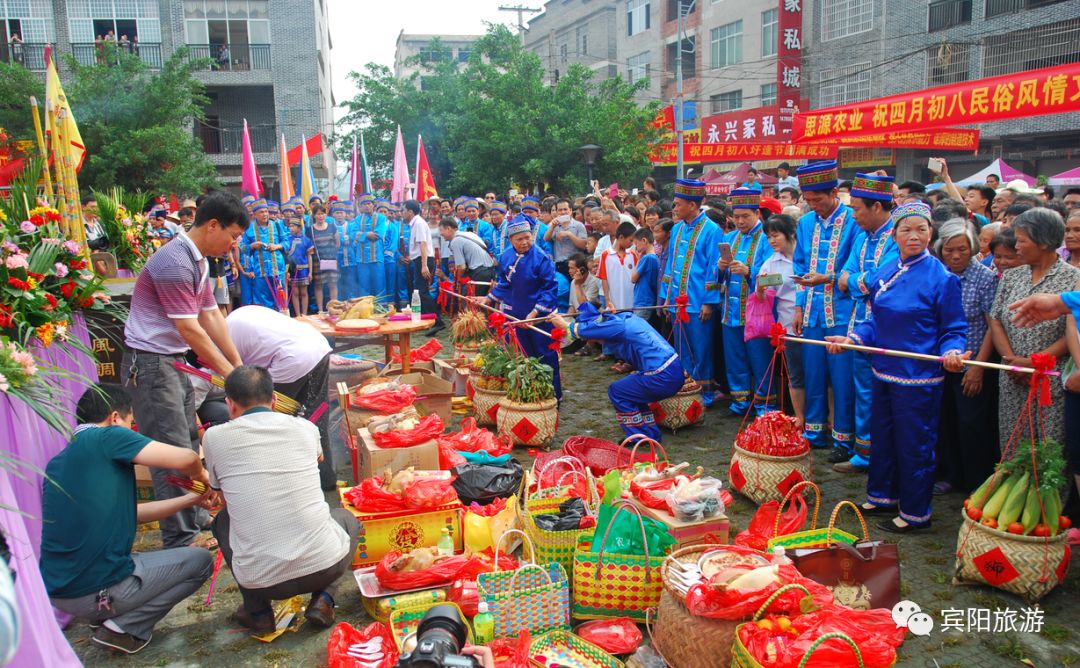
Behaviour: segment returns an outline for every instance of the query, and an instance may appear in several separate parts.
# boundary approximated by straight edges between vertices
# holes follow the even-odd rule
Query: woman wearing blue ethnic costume
[[[645,320],[630,313],[601,313],[589,302],[580,305],[576,319],[569,326],[560,318],[554,318],[555,325],[566,328],[570,337],[603,341],[614,349],[616,357],[630,363],[636,371],[610,384],[608,396],[616,412],[617,420],[627,436],[641,434],[659,442],[661,434],[649,404],[677,395],[684,383],[684,370],[675,349]]]
[[[878,526],[895,534],[929,528],[935,469],[935,450],[945,369],[956,373],[971,354],[965,351],[967,324],[963,313],[960,280],[926,250],[931,237],[930,208],[921,202],[898,206],[893,212],[894,234],[901,260],[891,266],[882,266],[874,277],[869,297],[873,308],[869,319],[857,324],[849,336],[828,336],[830,354],[840,352],[839,344],[855,344],[941,356],[942,363],[874,354],[872,361],[874,380],[871,430],[873,446],[867,485],[867,501],[861,508],[869,514],[899,514]]]
[[[516,319],[531,319],[555,313],[557,304],[557,287],[554,262],[535,245],[532,230],[532,220],[529,216],[518,215],[506,226],[507,236],[511,245],[499,258],[499,273],[497,285],[493,286],[487,298],[488,303],[501,302],[501,310]],[[558,352],[550,349],[551,338],[530,329],[520,326],[515,333],[525,354],[539,359],[553,369],[553,379],[556,399],[562,399]],[[536,323],[536,327],[548,331],[552,330],[550,323]]]

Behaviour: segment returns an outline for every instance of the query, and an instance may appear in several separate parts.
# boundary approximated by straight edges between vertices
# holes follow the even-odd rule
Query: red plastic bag
[[[453,448],[444,444],[440,437],[438,445],[440,470],[449,470],[459,465],[467,463],[465,458],[461,455]]]
[[[454,581],[447,594],[447,601],[457,604],[458,606],[467,617],[475,617],[478,613],[479,596],[477,586],[477,581],[474,579],[459,579]]]
[[[375,575],[383,587],[400,591],[404,590],[443,585],[461,579],[475,580],[479,573],[492,571],[494,567],[493,556],[483,553],[471,555],[457,555],[446,558],[425,569],[406,572],[393,571],[391,565],[404,553],[397,551],[390,551],[376,564]],[[515,570],[519,563],[512,557],[500,554],[499,565],[500,570]]]
[[[691,613],[699,616],[734,621],[751,617],[778,589],[787,584],[800,584],[810,592],[814,608],[821,608],[833,603],[833,595],[827,588],[801,575],[793,565],[783,564],[778,567],[778,581],[753,591],[734,589],[722,591],[707,583],[693,586],[687,595],[686,606]],[[793,589],[782,593],[770,606],[769,610],[799,613],[805,594],[800,590]]]
[[[904,641],[906,629],[897,627],[892,618],[891,611],[886,609],[856,610],[837,605],[830,605],[820,610],[791,618],[791,632],[780,632],[774,623],[773,630],[763,629],[755,624],[746,624],[740,628],[739,637],[751,655],[767,668],[797,668],[801,660],[816,640],[827,633],[839,632],[849,636],[859,649],[866,668],[885,668],[892,665],[896,657],[896,650]],[[859,665],[850,645],[839,639],[824,642],[812,653],[806,665],[812,668],[854,667]],[[776,615],[768,615],[765,619],[775,622]]]
[[[420,477],[407,484],[400,495],[392,493],[382,488],[382,478],[377,476],[363,480],[360,484],[343,493],[345,499],[358,510],[365,512],[389,512],[402,510],[431,508],[454,503],[458,500],[456,492],[453,488],[451,479],[442,479],[430,477]]]
[[[776,533],[776,518],[780,503],[776,501],[769,501],[761,505],[751,520],[747,529],[737,534],[734,540],[734,544],[752,548],[761,551],[766,551],[768,541],[778,535],[786,535],[803,529],[807,520],[808,508],[806,502],[800,493],[794,497],[781,516],[779,534]]]
[[[406,502],[403,497],[382,489],[382,477],[366,478],[358,485],[345,492],[344,497],[356,509],[365,512],[390,512],[406,509]]]
[[[352,393],[350,401],[352,406],[387,414],[397,413],[412,405],[416,398],[416,391],[413,385],[403,385],[397,390],[382,390],[367,394],[361,395],[357,392]]]
[[[432,338],[418,348],[412,349],[409,354],[410,363],[424,362],[431,361],[442,350],[442,344],[438,339]],[[396,351],[391,354],[391,359],[393,363],[401,363],[402,359],[401,355]]]
[[[381,448],[391,448],[410,447],[436,438],[444,432],[444,423],[439,415],[434,413],[422,418],[414,429],[372,433],[372,437],[376,445]]]
[[[757,291],[752,291],[747,297],[745,313],[744,341],[749,341],[754,338],[769,337],[772,326],[775,321],[773,315],[773,306],[775,299],[775,292],[767,291],[764,297],[758,297]]]
[[[494,640],[487,644],[493,654],[495,668],[530,668],[530,649],[532,640],[528,631],[522,630],[516,639],[504,638]]]
[[[374,639],[381,640],[379,649],[383,654],[382,660],[371,668],[391,668],[396,665],[399,653],[390,628],[387,624],[380,622],[374,622],[359,630],[344,622],[336,625],[329,635],[327,647],[329,668],[359,668],[369,666],[348,655],[349,648],[353,645]]]
[[[516,570],[520,565],[517,559],[510,555],[500,552],[497,570],[491,548],[483,551],[473,553],[471,561],[465,565],[459,573],[459,578],[468,579],[476,579],[479,574],[498,570],[502,571],[511,570]]]
[[[507,435],[501,435],[497,436],[488,430],[477,426],[474,418],[468,417],[462,420],[459,432],[443,435],[438,438],[440,448],[445,446],[457,451],[471,452],[486,451],[494,457],[500,456],[511,452],[513,445],[511,438]]]
[[[607,620],[596,620],[587,622],[579,626],[574,633],[580,637],[598,646],[611,654],[619,655],[630,654],[636,651],[642,642],[643,636],[638,626],[629,618],[623,617]]]
[[[486,506],[473,501],[466,510],[469,512],[484,517],[492,517],[497,515],[506,509],[506,498],[498,497]]]
[[[452,479],[442,479],[430,477],[421,477],[406,485],[404,495],[408,508],[432,508],[454,503],[458,501],[457,493],[452,486]]]

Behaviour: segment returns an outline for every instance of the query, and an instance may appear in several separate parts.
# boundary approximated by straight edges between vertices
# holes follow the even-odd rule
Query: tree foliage
[[[44,106],[44,86],[41,80],[20,63],[0,63],[0,128],[4,129],[11,138],[25,140],[34,140],[35,134],[30,107],[30,96],[36,97],[39,105]]]
[[[203,84],[195,78],[194,72],[205,65],[199,61],[189,61],[186,49],[177,50],[156,73],[138,56],[106,43],[106,53],[100,62],[90,66],[82,65],[69,56],[66,61],[74,79],[66,91],[87,150],[87,157],[79,177],[81,185],[98,190],[119,186],[132,190],[194,194],[217,184],[217,172],[191,130],[193,122],[203,119],[203,110],[208,102]]]
[[[642,83],[630,84],[618,77],[602,81],[594,80],[594,72],[582,66],[571,66],[554,85],[545,84],[543,65],[536,55],[521,48],[519,39],[503,26],[490,26],[486,35],[473,45],[467,65],[446,58],[423,64],[421,73],[399,81],[388,68],[369,63],[364,72],[349,73],[360,93],[344,105],[349,112],[341,121],[338,149],[342,157],[348,157],[357,128],[362,128],[370,164],[375,175],[389,176],[397,127],[401,126],[410,162],[415,155],[417,135],[421,133],[439,186],[452,193],[507,190],[511,185],[547,187],[557,191],[583,191],[587,186],[580,146],[592,143],[603,147],[594,174],[603,181],[638,182],[652,169],[647,154],[659,136],[650,124],[656,114],[657,102],[642,108],[633,99]],[[441,45],[434,39],[427,53],[440,53]]]

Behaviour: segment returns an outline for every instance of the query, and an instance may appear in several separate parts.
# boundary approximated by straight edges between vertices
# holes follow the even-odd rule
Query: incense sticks
[[[224,380],[221,376],[207,372],[179,361],[174,361],[173,365],[176,369],[188,374],[202,379],[213,384],[215,387],[224,388]],[[300,404],[293,399],[275,390],[274,395],[275,399],[274,408],[275,411],[289,415],[297,415],[301,408]]]

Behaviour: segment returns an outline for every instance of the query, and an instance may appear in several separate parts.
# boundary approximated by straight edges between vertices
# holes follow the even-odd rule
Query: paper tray
[[[389,589],[382,586],[375,575],[375,566],[371,566],[354,570],[353,573],[362,596],[372,599],[440,588],[449,586],[453,582],[449,581],[426,586],[409,589],[399,590]]]

